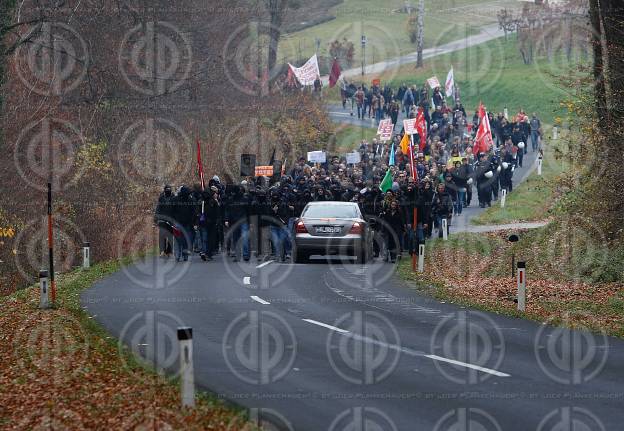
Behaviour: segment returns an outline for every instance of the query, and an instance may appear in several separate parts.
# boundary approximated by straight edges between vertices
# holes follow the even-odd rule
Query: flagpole
[[[411,147],[410,152],[410,161],[412,173],[412,176],[415,182],[415,187],[417,187],[416,182],[417,177],[415,168],[414,163],[414,144],[413,133],[410,136]],[[417,214],[416,201],[415,198],[412,204],[413,206],[413,222],[412,226],[414,237],[417,238]],[[416,252],[415,248],[412,252],[412,268],[413,272],[416,272]],[[414,192],[414,199],[416,194]]]

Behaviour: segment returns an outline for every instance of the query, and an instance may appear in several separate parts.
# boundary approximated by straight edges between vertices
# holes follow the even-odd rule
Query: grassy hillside
[[[514,114],[521,108],[530,113],[537,112],[546,123],[552,123],[557,116],[562,116],[559,103],[568,94],[559,88],[558,77],[566,74],[568,64],[562,55],[549,62],[545,59],[539,59],[532,65],[525,65],[522,61],[517,49],[514,35],[507,41],[501,38],[463,50],[426,59],[423,69],[416,69],[414,64],[409,64],[387,71],[380,75],[369,75],[356,80],[356,83],[369,82],[374,78],[381,78],[382,84],[387,82],[395,88],[402,83],[422,85],[426,79],[434,75],[443,83],[452,65],[456,83],[459,87],[462,101],[466,109],[472,112],[481,99],[489,110],[499,112],[507,105],[510,114]],[[339,90],[335,87],[325,91],[327,99],[339,100]]]
[[[278,59],[291,62],[307,59],[316,52],[316,39],[320,39],[319,56],[328,56],[328,46],[331,41],[345,38],[355,44],[354,68],[359,66],[361,61],[360,39],[363,33],[368,39],[365,56],[367,63],[377,62],[416,51],[416,46],[409,39],[406,27],[408,14],[397,12],[406,5],[404,0],[389,0],[382,2],[375,0],[346,0],[342,3],[329,9],[328,14],[336,17],[332,20],[294,33],[282,35],[278,51]],[[479,0],[425,0],[425,47],[431,47],[462,38],[467,34],[476,34],[483,25],[496,23],[496,12],[504,7],[519,7],[518,1],[504,0],[484,3]],[[418,1],[412,0],[411,5],[416,6]]]

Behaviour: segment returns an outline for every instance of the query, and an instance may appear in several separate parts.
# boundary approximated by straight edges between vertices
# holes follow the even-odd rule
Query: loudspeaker
[[[249,176],[254,177],[255,175],[256,158],[255,154],[241,154],[240,159],[240,176],[245,177]]]

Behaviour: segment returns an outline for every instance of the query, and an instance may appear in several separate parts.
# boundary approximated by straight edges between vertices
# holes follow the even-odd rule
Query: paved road
[[[97,284],[83,295],[83,302],[96,319],[115,336],[164,367],[176,368],[177,351],[172,346],[176,326],[189,325],[194,328],[194,358],[198,385],[251,409],[253,414],[276,416],[296,430],[546,430],[603,430],[590,422],[597,418],[607,430],[618,430],[624,418],[622,394],[624,387],[624,342],[579,332],[561,331],[530,322],[471,311],[434,301],[414,293],[391,276],[395,268],[389,264],[373,263],[364,267],[335,261],[296,265],[271,263],[259,269],[254,265],[235,265],[219,260],[206,264],[195,258],[190,264],[169,267],[156,259],[148,259]],[[171,286],[151,290],[157,280],[176,280]],[[574,419],[588,423],[587,427],[565,427],[566,422]],[[549,426],[537,427],[544,419]]]
[[[187,325],[193,327],[196,385],[248,408],[251,415],[278,424],[266,429],[323,430],[550,430],[620,430],[624,419],[624,341],[584,332],[562,330],[528,321],[473,311],[427,298],[404,285],[395,275],[395,265],[374,261],[363,266],[337,259],[316,259],[308,264],[234,263],[222,257],[206,264],[194,256],[187,264],[149,257],[96,284],[81,296],[85,308],[112,334],[149,361],[175,374],[177,367],[176,327]]]
[[[429,48],[423,50],[423,59],[426,59],[456,51],[487,42],[504,36],[504,32],[498,28],[498,24],[491,24],[481,28],[479,33],[475,35],[471,35],[467,37]],[[417,59],[417,52],[413,52],[408,54],[368,65],[364,68],[365,75],[372,74],[378,74],[389,70],[396,69],[403,65],[416,63]],[[343,70],[342,75],[348,78],[355,78],[363,76],[361,67]],[[328,84],[329,75],[321,77],[324,85]],[[443,80],[445,77],[437,77]]]

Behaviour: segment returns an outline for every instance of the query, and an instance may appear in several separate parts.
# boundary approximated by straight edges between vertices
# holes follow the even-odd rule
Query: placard
[[[384,142],[388,141],[392,138],[392,134],[394,129],[394,126],[391,119],[385,119],[380,121],[377,133],[380,137],[380,141]]]
[[[350,153],[347,153],[346,156],[346,162],[349,164],[353,164],[360,163],[361,161],[361,154],[358,152],[354,152]]]
[[[309,162],[316,163],[325,163],[326,161],[326,153],[322,151],[313,151],[307,153],[307,159]]]

